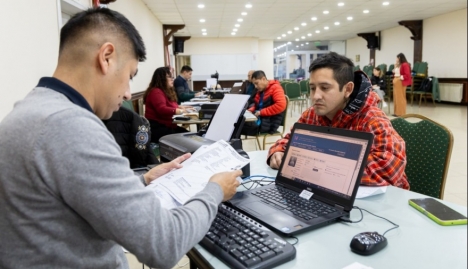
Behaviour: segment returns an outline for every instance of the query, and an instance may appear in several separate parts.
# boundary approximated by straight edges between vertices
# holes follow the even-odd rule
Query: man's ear
[[[108,73],[109,71],[110,66],[116,63],[115,58],[115,47],[112,43],[108,42],[106,42],[100,47],[98,57],[98,65],[101,71],[104,75]]]
[[[345,96],[346,98],[350,98],[349,97],[352,93],[354,89],[354,82],[349,82],[344,86]]]

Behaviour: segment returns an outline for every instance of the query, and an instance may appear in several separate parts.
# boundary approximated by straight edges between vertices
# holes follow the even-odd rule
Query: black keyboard
[[[298,217],[308,221],[318,217],[332,213],[337,211],[336,209],[330,206],[315,200],[307,200],[299,196],[299,194],[284,188],[277,186],[278,187],[260,190],[251,192],[252,194],[257,196],[263,200],[261,201],[272,205],[280,209],[286,210]]]
[[[205,249],[229,266],[231,268],[272,268],[295,258],[296,250],[292,245],[267,228],[239,212],[223,204],[220,204],[217,215],[211,226],[209,231],[200,243]]]

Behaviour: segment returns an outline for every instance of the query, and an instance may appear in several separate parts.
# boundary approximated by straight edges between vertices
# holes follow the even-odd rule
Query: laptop
[[[242,93],[242,88],[243,82],[235,82],[229,93],[232,94],[242,94],[243,92]]]
[[[321,227],[337,221],[342,216],[348,217],[352,208],[373,140],[373,134],[329,127],[296,123],[293,127],[289,142],[286,147],[280,168],[273,184],[238,193],[226,203],[273,230],[284,235],[291,235]]]

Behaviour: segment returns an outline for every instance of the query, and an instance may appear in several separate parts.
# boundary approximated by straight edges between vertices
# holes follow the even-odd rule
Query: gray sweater
[[[100,120],[91,112],[72,103],[62,94],[46,88],[35,88],[25,99],[16,103],[14,109],[0,124],[0,268],[128,268],[127,260],[120,246],[124,247],[132,253],[142,262],[152,267],[170,268],[205,235],[217,212],[217,206],[222,200],[223,194],[219,184],[209,183],[206,188],[183,206],[172,210],[163,209],[153,192],[145,187],[129,167],[128,160],[121,156],[120,148]]]

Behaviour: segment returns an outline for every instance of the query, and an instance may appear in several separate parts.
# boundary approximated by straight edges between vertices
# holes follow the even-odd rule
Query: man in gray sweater
[[[0,268],[129,268],[121,246],[133,253],[142,262],[152,267],[170,268],[192,247],[203,238],[215,216],[219,202],[231,198],[238,185],[236,177],[240,175],[240,171],[222,173],[214,175],[204,189],[183,206],[170,210],[162,208],[158,199],[150,189],[145,188],[146,184],[173,169],[182,167],[181,162],[188,158],[189,154],[180,157],[172,162],[158,166],[139,179],[129,168],[128,160],[122,157],[119,147],[100,119],[107,119],[117,110],[123,101],[131,98],[129,82],[136,75],[138,62],[144,60],[146,54],[143,42],[136,29],[123,15],[108,9],[97,8],[80,13],[71,18],[61,30],[59,58],[57,67],[52,77],[42,78],[36,87],[23,100],[16,103],[14,109],[0,124]]]

